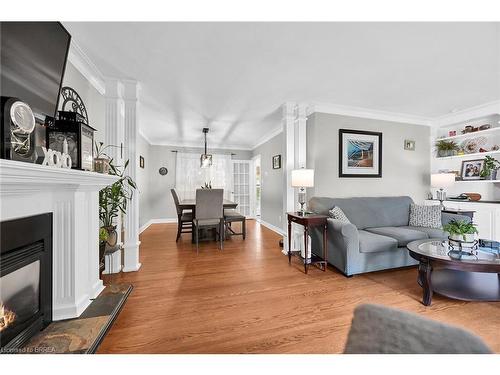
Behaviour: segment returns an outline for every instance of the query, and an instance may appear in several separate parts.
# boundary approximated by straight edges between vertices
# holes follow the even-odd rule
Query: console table
[[[289,263],[290,265],[292,256],[298,257],[304,263],[304,270],[307,275],[308,272],[308,267],[310,264],[319,265],[322,270],[325,271],[327,267],[327,216],[315,214],[300,214],[296,212],[287,213],[288,221],[288,253]],[[312,249],[310,258],[307,257],[309,238],[309,234],[310,228],[315,227],[321,227],[323,234],[323,257],[313,254]],[[291,245],[292,223],[298,224],[304,226],[304,257],[302,257],[300,250],[293,250]]]

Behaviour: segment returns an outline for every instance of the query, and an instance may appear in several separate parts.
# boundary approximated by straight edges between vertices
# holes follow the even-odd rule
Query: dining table
[[[196,205],[196,200],[194,199],[184,199],[179,202],[179,206],[183,209],[188,210],[192,210],[194,218],[194,214]],[[223,208],[226,209],[235,209],[238,205],[237,203],[226,199],[224,199],[223,202]]]

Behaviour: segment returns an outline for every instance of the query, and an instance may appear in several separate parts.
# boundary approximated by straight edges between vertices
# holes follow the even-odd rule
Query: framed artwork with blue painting
[[[339,177],[382,177],[382,133],[347,129],[339,129]]]

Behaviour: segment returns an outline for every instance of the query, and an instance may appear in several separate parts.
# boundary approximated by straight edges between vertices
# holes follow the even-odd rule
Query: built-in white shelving
[[[489,129],[480,131],[466,133],[454,136],[448,137],[437,138],[436,141],[443,140],[448,140],[446,141],[461,139],[474,138],[480,135],[489,134],[487,135],[492,135],[495,133],[500,131],[500,127],[494,127]]]
[[[458,180],[454,182],[457,183],[500,183],[500,180]]]
[[[486,155],[499,154],[500,152],[500,150],[495,150],[497,151],[489,151],[485,152],[473,153],[457,155],[450,156],[444,157],[437,157],[434,159],[440,160],[453,159],[467,157],[474,157]]]

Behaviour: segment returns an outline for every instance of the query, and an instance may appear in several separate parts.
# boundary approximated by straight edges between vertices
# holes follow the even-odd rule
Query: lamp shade
[[[296,170],[292,170],[291,175],[291,186],[294,187],[313,187],[314,185],[314,170],[312,169],[298,169]]]
[[[431,186],[434,188],[447,188],[452,186],[455,182],[455,174],[453,173],[439,173],[435,174],[431,174]]]

